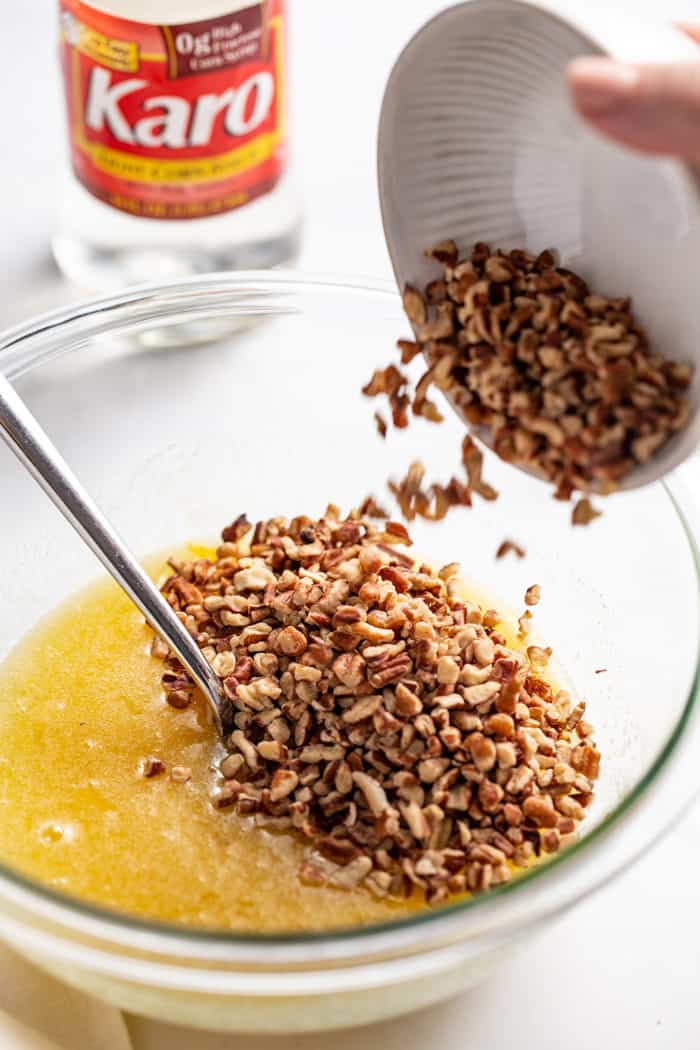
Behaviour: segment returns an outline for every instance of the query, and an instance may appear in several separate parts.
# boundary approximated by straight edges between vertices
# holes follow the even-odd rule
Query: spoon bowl
[[[700,256],[700,197],[695,177],[685,165],[628,152],[591,133],[578,118],[568,100],[565,76],[568,63],[581,54],[609,54],[626,61],[680,61],[699,58],[697,46],[671,25],[645,22],[636,6],[628,18],[610,17],[607,0],[557,2],[554,14],[552,2],[526,3],[517,0],[471,0],[443,11],[418,32],[400,55],[389,78],[382,105],[378,139],[378,175],[383,224],[397,283],[421,286],[438,275],[436,264],[424,256],[425,248],[451,237],[464,253],[478,240],[497,248],[556,249],[562,265],[580,273],[593,289],[606,296],[632,295],[636,314],[654,346],[671,358],[695,366],[688,426],[664,445],[649,462],[634,468],[619,485],[624,489],[639,487],[667,474],[694,451],[700,441],[700,318],[696,290]],[[481,428],[477,435],[488,446],[490,436]]]

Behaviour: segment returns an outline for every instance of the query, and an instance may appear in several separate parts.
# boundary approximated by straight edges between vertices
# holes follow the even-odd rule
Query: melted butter
[[[179,712],[166,705],[158,683],[163,666],[149,655],[151,635],[135,608],[110,580],[83,590],[35,627],[0,669],[0,861],[31,878],[86,901],[139,916],[194,926],[251,932],[316,930],[386,921],[422,908],[418,898],[402,902],[379,900],[362,888],[352,891],[303,885],[296,874],[308,848],[292,834],[271,834],[232,813],[214,810],[207,798],[217,740],[200,705]],[[167,774],[144,780],[139,766],[148,755],[162,758],[169,770],[178,764],[192,768],[191,782],[173,783]],[[186,558],[208,556],[207,548],[192,547],[182,553]]]

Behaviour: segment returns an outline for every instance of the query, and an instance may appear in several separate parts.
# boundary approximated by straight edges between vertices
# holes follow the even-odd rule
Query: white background
[[[404,1050],[502,1050],[511,1046],[529,1050],[590,1050],[595,1047],[619,1050],[697,1050],[700,1043],[700,813],[697,807],[654,853],[617,882],[580,907],[482,987],[454,1001],[404,1021],[354,1033],[285,1040],[217,1037],[170,1030],[134,1018],[130,1023],[136,1050],[272,1050],[283,1046],[301,1050],[347,1050],[365,1045]],[[401,44],[429,16],[444,5],[431,0],[291,0],[295,11],[293,42],[294,141],[306,205],[305,241],[300,265],[307,269],[390,277],[379,219],[374,176],[374,137],[383,84]],[[55,0],[2,0],[0,6],[2,163],[0,167],[0,204],[3,220],[0,241],[0,328],[79,296],[62,282],[51,263],[48,242],[53,219],[56,176],[62,151],[61,96],[55,69]],[[657,8],[660,16],[700,20],[698,0],[638,0],[637,7]]]

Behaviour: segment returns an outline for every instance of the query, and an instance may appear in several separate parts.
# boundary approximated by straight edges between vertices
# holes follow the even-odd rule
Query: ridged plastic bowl
[[[627,62],[681,63],[700,59],[699,47],[671,21],[659,4],[654,12],[632,0],[471,0],[447,8],[423,26],[399,56],[388,80],[381,111],[378,140],[379,191],[384,227],[398,285],[422,286],[440,271],[423,253],[428,246],[453,237],[464,253],[477,241],[487,241],[494,248],[556,249],[562,264],[583,275],[592,289],[606,296],[633,296],[635,311],[655,347],[688,364],[700,365],[700,312],[696,308],[697,269],[700,258],[700,196],[698,174],[677,160],[645,156],[612,143],[589,129],[573,110],[565,81],[569,61],[584,54],[608,54]],[[700,367],[689,392],[690,422],[646,464],[637,466],[620,484],[624,489],[659,479],[693,453],[700,443]]]

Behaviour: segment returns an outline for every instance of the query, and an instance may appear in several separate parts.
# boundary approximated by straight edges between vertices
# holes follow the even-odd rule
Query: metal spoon
[[[609,0],[555,0],[536,0],[472,0],[450,7],[428,22],[405,47],[391,73],[383,99],[378,136],[378,178],[384,231],[399,288],[408,283],[421,288],[439,272],[423,255],[427,247],[451,237],[466,252],[477,241],[487,241],[495,248],[558,249],[562,264],[580,273],[594,289],[610,296],[632,294],[636,313],[655,347],[671,358],[695,365],[695,378],[689,394],[690,422],[646,463],[634,467],[620,487],[633,488],[661,478],[696,450],[700,441],[700,311],[697,304],[697,276],[700,265],[700,194],[693,174],[680,163],[641,156],[614,146],[589,132],[573,111],[566,88],[566,66],[578,54],[610,53],[626,61],[697,61],[697,46],[670,23],[646,21],[636,6],[628,19],[611,19]],[[482,428],[478,436],[489,446],[492,436]]]
[[[10,449],[28,470],[121,587],[141,611],[152,628],[177,656],[199,687],[210,706],[218,729],[221,734],[229,730],[230,706],[223,696],[219,681],[194,640],[137,561],[86,492],[9,382],[0,374],[0,434]]]

